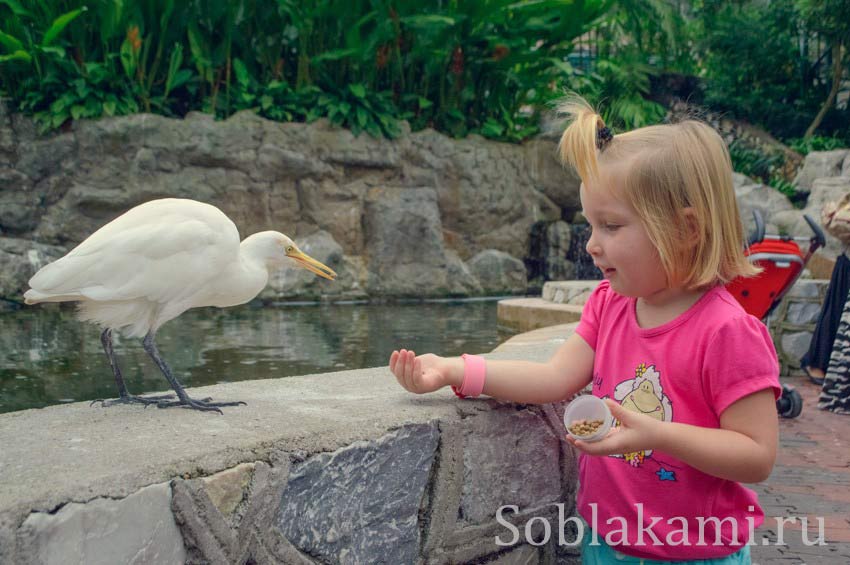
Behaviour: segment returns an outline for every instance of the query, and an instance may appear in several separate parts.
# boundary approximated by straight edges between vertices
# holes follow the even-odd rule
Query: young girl
[[[614,136],[588,104],[576,97],[562,107],[573,119],[560,140],[561,157],[580,173],[582,210],[593,231],[585,248],[605,277],[587,301],[578,328],[547,363],[484,360],[480,357],[446,358],[404,350],[393,352],[388,365],[400,384],[412,393],[428,393],[450,384],[461,397],[480,394],[521,403],[548,403],[568,399],[592,383],[592,394],[605,399],[619,425],[598,443],[569,440],[581,453],[577,511],[594,530],[583,539],[583,563],[686,561],[715,564],[750,563],[749,532],[764,521],[755,493],[740,484],[766,480],[774,464],[779,437],[775,401],[781,392],[777,356],[765,325],[744,311],[723,285],[734,278],[758,273],[742,254],[743,231],[733,189],[730,159],[723,140],[711,127],[695,121],[647,127]]]

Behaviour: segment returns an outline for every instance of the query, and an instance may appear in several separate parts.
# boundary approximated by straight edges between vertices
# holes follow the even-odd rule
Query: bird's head
[[[337,275],[332,269],[301,251],[297,245],[287,236],[281,233],[273,231],[267,231],[254,234],[243,241],[243,245],[247,245],[252,249],[253,253],[270,266],[294,266],[303,268],[319,276],[333,281]]]

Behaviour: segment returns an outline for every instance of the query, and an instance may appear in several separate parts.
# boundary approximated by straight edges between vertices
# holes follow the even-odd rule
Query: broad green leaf
[[[366,94],[366,88],[361,84],[351,84],[347,87],[353,95],[359,99],[364,99]]]
[[[350,57],[358,53],[358,49],[339,49],[325,52],[319,55],[310,58],[311,63],[317,63],[325,61],[335,61]]]
[[[29,54],[23,51],[17,51],[7,55],[0,56],[0,63],[11,61],[16,61],[31,62],[32,58]]]
[[[248,71],[246,66],[240,58],[235,58],[232,63],[234,72],[238,83],[244,87],[248,87],[250,83],[250,79]]]
[[[103,107],[104,113],[108,116],[115,116],[116,104],[114,101],[108,101],[103,103]]]
[[[137,63],[137,57],[129,40],[125,39],[120,48],[120,60],[126,76],[132,81],[134,79]]]
[[[15,15],[21,17],[32,17],[32,13],[27,10],[16,0],[0,0],[0,4],[4,4],[8,6]]]
[[[369,116],[365,109],[359,106],[355,110],[356,118],[358,123],[361,127],[365,127],[369,121]]]
[[[41,45],[44,47],[49,46],[66,27],[83,12],[87,11],[87,7],[84,6],[79,9],[64,14],[55,19],[44,35]]]
[[[24,46],[22,42],[16,38],[0,30],[0,42],[7,50],[11,52],[15,52],[23,50]]]

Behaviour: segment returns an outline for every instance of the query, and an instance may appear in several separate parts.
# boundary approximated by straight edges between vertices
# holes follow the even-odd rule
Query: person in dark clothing
[[[823,307],[819,316],[809,349],[801,360],[801,367],[813,382],[819,385],[823,384],[844,307],[850,291],[850,260],[843,252],[837,259],[832,275]]]

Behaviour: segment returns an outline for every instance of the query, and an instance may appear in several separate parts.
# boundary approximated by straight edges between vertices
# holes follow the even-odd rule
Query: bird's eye
[[[292,246],[287,246],[286,251],[287,254],[291,253],[294,249],[294,247]]]

